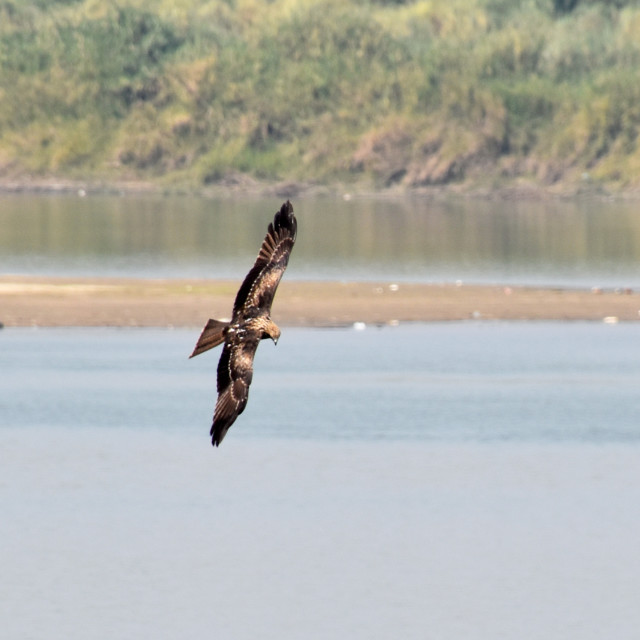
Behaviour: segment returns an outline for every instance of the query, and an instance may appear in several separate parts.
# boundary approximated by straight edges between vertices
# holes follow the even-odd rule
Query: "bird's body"
[[[249,388],[253,375],[253,361],[256,350],[262,339],[271,338],[276,344],[281,330],[270,318],[271,305],[278,285],[287,265],[297,232],[297,223],[292,206],[288,200],[276,214],[264,240],[254,265],[245,278],[236,296],[231,321],[227,322],[211,319],[206,324],[190,357],[195,356],[223,343],[224,345],[217,372],[217,386],[218,396],[211,429],[212,443],[218,446],[235,420],[246,407]]]

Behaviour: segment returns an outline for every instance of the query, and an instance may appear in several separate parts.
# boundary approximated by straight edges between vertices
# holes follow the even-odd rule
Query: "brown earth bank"
[[[629,290],[592,290],[451,284],[425,284],[374,282],[315,282],[285,281],[280,285],[272,310],[273,319],[282,326],[342,326],[360,322],[379,325],[413,322],[476,320],[581,320],[615,322],[640,321],[640,293]],[[229,318],[239,282],[223,280],[159,280],[22,276],[0,276],[0,322],[6,327],[40,326],[199,327],[210,317],[221,319]]]
[[[333,183],[325,184],[287,180],[281,181],[262,181],[244,173],[232,172],[217,182],[205,186],[161,184],[150,180],[111,181],[87,180],[76,180],[55,177],[45,178],[0,176],[0,193],[52,194],[177,195],[193,195],[212,198],[237,197],[235,196],[294,198],[325,196],[377,198],[410,196],[442,201],[453,197],[504,200],[547,200],[580,198],[634,200],[640,199],[640,185],[616,188],[600,184],[591,184],[558,181],[551,185],[525,180],[505,182],[499,187],[493,181],[489,184],[468,181],[418,187],[396,185],[389,187],[376,187],[368,183]]]

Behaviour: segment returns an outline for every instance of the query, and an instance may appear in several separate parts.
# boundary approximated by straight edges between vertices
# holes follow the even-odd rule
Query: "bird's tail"
[[[226,330],[229,326],[228,322],[219,321],[214,319],[209,319],[201,333],[194,349],[192,353],[189,357],[191,358],[204,352],[224,342]]]

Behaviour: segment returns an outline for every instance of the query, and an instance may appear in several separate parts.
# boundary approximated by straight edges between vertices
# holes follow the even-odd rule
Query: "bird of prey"
[[[279,327],[271,320],[270,313],[274,295],[288,263],[290,254],[296,238],[297,224],[291,203],[287,200],[275,215],[273,222],[269,226],[255,263],[245,278],[237,293],[230,322],[210,319],[205,326],[190,357],[198,355],[224,342],[217,370],[217,388],[218,396],[211,429],[212,445],[218,446],[233,423],[246,407],[249,389],[253,375],[253,359],[261,339],[271,338],[276,344],[281,333]]]

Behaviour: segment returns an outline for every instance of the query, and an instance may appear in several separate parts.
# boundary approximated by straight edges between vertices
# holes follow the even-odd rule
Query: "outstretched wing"
[[[249,389],[253,374],[253,359],[260,340],[257,335],[225,344],[218,366],[217,377],[217,385],[218,397],[214,413],[213,423],[210,431],[213,445],[218,446],[235,420],[243,411],[247,404]]]
[[[234,305],[233,313],[235,318],[249,307],[257,307],[269,313],[276,290],[288,263],[290,254],[296,238],[297,228],[297,221],[294,215],[292,204],[288,200],[275,215],[273,223],[269,224],[268,230],[254,265],[245,278],[237,294]]]

